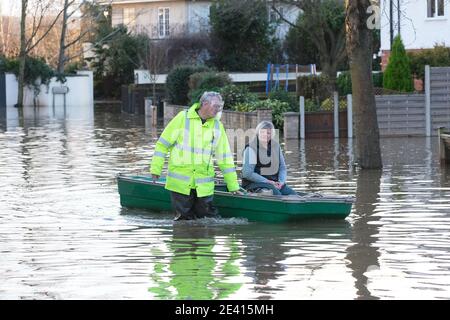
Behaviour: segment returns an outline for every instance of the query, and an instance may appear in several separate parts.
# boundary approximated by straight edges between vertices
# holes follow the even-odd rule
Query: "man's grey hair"
[[[221,107],[220,110],[223,108],[224,103],[221,95],[217,92],[210,91],[209,93],[208,91],[203,93],[200,99],[200,105],[204,105],[202,104],[206,102],[210,103],[214,100],[216,100]]]

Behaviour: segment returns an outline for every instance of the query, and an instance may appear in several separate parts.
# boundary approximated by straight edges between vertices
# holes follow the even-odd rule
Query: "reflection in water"
[[[4,132],[6,129],[6,107],[2,107],[0,104],[0,132]]]
[[[341,260],[345,247],[350,240],[351,232],[350,224],[346,221],[306,221],[302,223],[281,225],[253,224],[239,229],[237,235],[242,241],[245,259],[243,266],[247,271],[246,275],[250,276],[252,288],[256,294],[253,298],[260,299],[304,299],[314,297],[321,287],[327,287],[329,279],[323,278],[320,273],[330,271],[335,268],[330,266]],[[284,285],[290,283],[288,287]]]
[[[155,142],[163,127],[152,128],[143,117],[112,112],[109,108],[97,109],[94,117],[82,106],[77,110],[51,110],[39,108],[12,109],[0,130],[0,239],[1,265],[0,299],[132,299],[318,299],[450,298],[450,170],[439,165],[437,137],[381,139],[384,167],[381,172],[357,171],[353,166],[353,139],[342,139],[287,141],[283,144],[288,167],[288,183],[297,190],[314,191],[331,194],[356,195],[356,203],[347,221],[314,221],[296,224],[274,225],[227,219],[191,225],[173,224],[171,215],[121,208],[114,175],[120,173],[147,173]]]
[[[380,189],[381,176],[382,170],[360,170],[358,174],[357,184],[356,201],[353,208],[353,245],[347,248],[347,259],[350,261],[349,266],[355,279],[355,285],[358,299],[374,299],[367,287],[367,278],[364,274],[370,269],[379,268],[378,258],[380,254],[374,245],[378,231],[378,226],[370,223],[379,219],[373,216],[376,206]]]
[[[220,239],[216,238],[214,228],[183,223],[175,223],[173,227],[172,239],[168,240],[166,245],[170,253],[165,253],[160,250],[152,250],[152,256],[168,256],[164,261],[155,263],[151,278],[156,285],[148,289],[153,293],[160,299],[190,299],[198,300],[227,298],[231,294],[239,290],[242,284],[233,282],[232,277],[239,275],[240,271],[235,264],[241,255],[236,240],[231,237]]]

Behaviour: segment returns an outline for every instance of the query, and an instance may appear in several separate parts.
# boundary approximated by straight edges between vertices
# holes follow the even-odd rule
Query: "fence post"
[[[299,125],[298,120],[299,122],[299,118],[298,113],[294,112],[286,112],[288,113],[283,113],[284,123],[284,138],[285,140],[290,139],[298,139],[298,135],[299,129],[298,130]]]
[[[339,100],[338,93],[336,92],[334,92],[334,136],[335,138],[339,138]]]
[[[304,96],[300,96],[299,102],[300,104],[300,139],[305,139],[305,100]]]
[[[431,136],[431,93],[430,88],[431,90],[430,79],[430,66],[426,64],[425,69],[425,123],[426,121],[425,126],[426,130],[425,135],[427,136]]]
[[[352,94],[348,94],[347,97],[347,120],[348,134],[348,138],[353,138],[353,123],[352,114],[353,116],[352,109]]]

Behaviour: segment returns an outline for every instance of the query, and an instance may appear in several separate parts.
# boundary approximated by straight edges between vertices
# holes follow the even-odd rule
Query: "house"
[[[212,1],[194,0],[110,0],[112,11],[112,26],[116,26],[122,24],[126,26],[131,30],[139,33],[143,32],[148,34],[152,38],[166,38],[186,34],[190,34],[208,32],[209,28],[209,11]],[[277,10],[285,16],[287,20],[295,23],[299,10],[296,6],[280,5]],[[283,39],[286,35],[289,29],[289,24],[285,22],[281,22],[277,27],[275,34],[277,38]],[[270,21],[274,22],[277,21],[277,13],[269,8],[271,2],[268,2],[268,6]]]
[[[391,44],[391,32],[394,37],[400,34],[407,51],[414,51],[432,48],[437,44],[450,46],[450,2],[447,0],[381,0],[381,41],[382,69],[386,67],[388,62]],[[392,13],[392,24],[391,21],[391,11]]]

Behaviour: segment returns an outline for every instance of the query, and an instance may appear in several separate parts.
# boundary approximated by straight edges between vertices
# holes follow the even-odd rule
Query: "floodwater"
[[[284,145],[289,171],[289,184],[297,190],[357,196],[350,217],[343,221],[321,221],[276,225],[252,222],[242,219],[224,219],[174,223],[171,215],[121,208],[115,178],[116,173],[146,173],[159,129],[152,128],[141,118],[97,108],[88,118],[59,113],[35,112],[31,110],[7,120],[0,120],[0,299],[450,299],[450,169],[439,166],[437,137],[381,139],[384,168],[380,171],[360,171],[352,166],[354,154],[351,139],[291,141]]]

